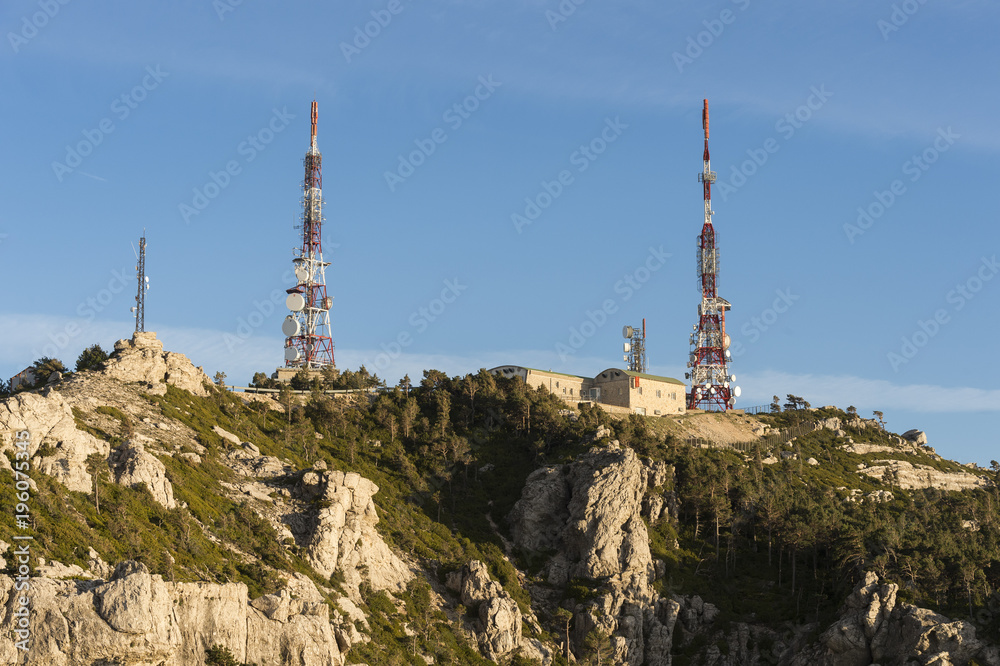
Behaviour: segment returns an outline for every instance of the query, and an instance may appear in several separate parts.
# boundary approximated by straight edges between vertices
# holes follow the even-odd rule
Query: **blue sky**
[[[373,368],[390,382],[433,366],[455,375],[509,362],[583,375],[621,364],[621,327],[647,319],[650,371],[682,378],[698,301],[693,249],[701,224],[701,99],[710,99],[716,223],[722,258],[720,294],[734,304],[728,320],[744,407],[794,392],[814,404],[883,411],[890,430],[923,429],[943,456],[986,464],[997,455],[996,329],[1000,328],[996,186],[998,175],[997,4],[984,2],[759,2],[664,3],[642,0],[452,0],[273,3],[229,0],[152,3],[7,1],[0,10],[1,145],[0,254],[7,276],[0,300],[0,371],[8,377],[45,353],[72,364],[83,347],[130,336],[135,263],[130,245],[147,229],[149,290],[145,323],[172,349],[239,384],[282,363],[283,295],[292,258],[311,100],[320,102],[319,146],[324,155],[325,245],[337,366]]]

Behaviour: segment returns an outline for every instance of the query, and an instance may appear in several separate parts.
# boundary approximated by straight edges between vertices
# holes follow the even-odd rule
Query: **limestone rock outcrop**
[[[87,470],[86,457],[95,453],[107,456],[110,445],[77,428],[71,404],[56,390],[46,389],[44,396],[35,392],[23,392],[15,394],[0,404],[0,452],[14,451],[16,432],[27,430],[29,434],[28,451],[31,458],[31,467],[54,477],[72,491],[92,492],[92,479]]]
[[[196,368],[184,354],[163,351],[163,343],[156,338],[155,332],[136,332],[130,340],[120,340],[115,343],[115,350],[100,372],[105,376],[110,377],[126,382],[144,382],[150,384],[150,392],[163,394],[166,384],[173,385],[199,396],[209,395],[204,383],[212,383],[200,367]]]
[[[841,617],[822,633],[816,645],[795,655],[785,655],[781,662],[790,666],[864,666],[875,663],[885,666],[907,666],[911,664],[965,664],[974,659],[985,666],[1000,666],[1000,649],[977,639],[975,628],[967,622],[955,621],[931,611],[897,601],[898,585],[880,582],[876,574],[869,572],[846,602]]]
[[[158,503],[169,509],[176,508],[172,486],[166,475],[166,469],[162,462],[147,452],[141,442],[127,441],[114,450],[109,457],[109,464],[114,475],[114,481],[120,485],[129,486],[144,484]]]
[[[508,516],[516,548],[529,553],[554,553],[543,567],[543,574],[550,584],[563,585],[575,578],[588,579],[601,586],[602,593],[587,602],[576,604],[572,644],[580,647],[588,632],[596,628],[609,634],[613,652],[612,663],[636,665],[643,663],[648,636],[656,636],[661,643],[667,630],[657,611],[651,583],[655,574],[648,543],[648,533],[641,516],[644,494],[650,481],[661,481],[665,470],[648,470],[632,450],[612,443],[608,448],[595,447],[572,463],[539,469],[529,476],[521,497]],[[668,647],[662,655],[669,661]]]
[[[319,508],[311,532],[303,537],[307,547],[306,556],[311,566],[323,576],[330,576],[336,571],[342,572],[348,587],[356,592],[361,582],[367,582],[377,589],[398,592],[403,590],[413,574],[402,560],[393,553],[375,529],[379,519],[372,498],[378,491],[378,486],[354,472],[331,471],[312,474],[310,480],[315,483],[302,489],[304,495],[318,497]]]
[[[343,666],[343,657],[334,637],[327,606],[310,580],[297,574],[281,592],[249,601],[245,584],[167,583],[140,563],[128,561],[118,565],[109,581],[54,580],[42,577],[31,579],[32,618],[30,650],[20,654],[8,632],[0,637],[0,663],[36,663],[51,666],[109,663],[143,666],[182,666],[204,663],[206,650],[214,645],[227,646],[239,662],[304,666]],[[23,594],[14,590],[14,580],[0,575],[0,617],[6,626],[13,626],[14,595]]]
[[[480,652],[488,659],[498,662],[503,657],[512,653],[522,646],[522,614],[516,602],[503,588],[499,583],[491,578],[484,563],[474,560],[465,565],[458,577],[462,603],[470,610],[478,613],[479,621],[476,628],[479,641]]]
[[[965,490],[988,487],[988,481],[982,477],[964,472],[942,472],[927,465],[917,464],[899,460],[876,460],[875,464],[859,469],[859,473],[887,481],[893,485],[904,489],[925,488],[936,488],[942,490]]]
[[[647,484],[646,470],[632,449],[617,447],[607,449],[595,448],[572,463],[539,469],[529,476],[521,497],[509,516],[515,546],[527,552],[557,551],[546,567],[549,583],[561,585],[573,578],[604,579],[614,578],[641,597],[648,597],[653,568],[648,543],[648,534],[641,517],[642,499]]]

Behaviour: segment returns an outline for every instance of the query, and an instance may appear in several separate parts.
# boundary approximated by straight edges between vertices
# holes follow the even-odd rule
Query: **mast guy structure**
[[[282,331],[286,337],[284,357],[286,367],[317,369],[334,366],[333,343],[330,330],[329,311],[333,300],[326,295],[325,268],[331,264],[323,261],[322,248],[322,156],[317,146],[318,105],[314,99],[311,108],[311,145],[304,158],[303,209],[301,224],[295,227],[303,229],[301,247],[294,250],[294,271],[298,284],[287,291],[286,305],[291,312],[282,323]]]
[[[704,134],[703,170],[699,175],[699,181],[703,183],[704,203],[704,221],[702,231],[698,238],[697,254],[698,280],[702,298],[698,308],[699,318],[690,339],[693,350],[687,365],[692,370],[685,376],[691,379],[691,389],[687,396],[687,408],[714,411],[726,411],[734,406],[736,397],[740,396],[740,387],[731,385],[736,376],[729,375],[728,365],[731,355],[729,349],[730,339],[725,330],[725,313],[732,307],[729,302],[718,296],[719,255],[715,230],[712,221],[711,186],[716,180],[716,173],[711,171],[709,148],[709,119],[708,102],[706,98],[702,115]]]

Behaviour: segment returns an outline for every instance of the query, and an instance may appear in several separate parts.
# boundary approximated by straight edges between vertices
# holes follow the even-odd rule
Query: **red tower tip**
[[[311,137],[315,138],[317,134],[318,114],[318,103],[314,100],[311,106]]]
[[[708,100],[704,98],[703,119],[703,127],[705,134],[706,141],[709,137],[709,117]]]

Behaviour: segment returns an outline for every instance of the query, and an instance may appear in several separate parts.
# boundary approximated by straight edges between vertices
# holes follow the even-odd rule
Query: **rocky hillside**
[[[0,401],[0,495],[12,509],[0,518],[0,622],[0,663],[173,665],[190,664],[567,664],[997,664],[1000,611],[1000,529],[997,471],[959,465],[939,457],[920,432],[888,434],[876,423],[831,407],[754,417],[734,414],[615,419],[594,408],[569,409],[550,395],[484,372],[459,379],[429,370],[418,387],[334,397],[322,393],[246,395],[220,390],[182,355],[164,351],[153,333],[120,342],[102,369],[63,376]]]

